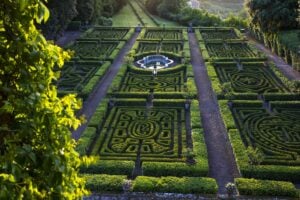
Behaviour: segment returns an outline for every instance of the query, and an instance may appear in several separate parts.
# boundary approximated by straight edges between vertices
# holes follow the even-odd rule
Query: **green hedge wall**
[[[296,197],[300,198],[299,193],[295,187],[291,182],[275,181],[261,180],[253,179],[237,178],[236,180],[235,178],[236,185],[240,194],[240,195],[259,196],[281,196],[292,197]]]
[[[179,178],[177,177],[164,177],[158,178],[152,177],[141,176],[137,177],[133,184],[133,191],[138,192],[153,192],[176,193],[183,193],[188,194],[186,193],[203,194],[215,194],[217,191],[217,185],[215,180],[211,178],[186,177]]]
[[[85,174],[81,176],[86,180],[86,184],[85,184],[87,189],[92,191],[95,192],[122,192],[123,190],[123,182],[128,178],[125,176],[116,175],[96,174]]]

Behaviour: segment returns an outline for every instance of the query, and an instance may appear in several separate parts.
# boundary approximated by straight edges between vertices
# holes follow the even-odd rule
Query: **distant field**
[[[230,13],[234,13],[235,15],[239,15],[244,12],[243,11],[244,0],[199,0],[200,2],[200,7],[210,12],[218,15],[222,17],[222,18],[226,18]]]

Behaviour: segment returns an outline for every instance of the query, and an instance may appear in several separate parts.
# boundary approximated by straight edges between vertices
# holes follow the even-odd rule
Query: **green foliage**
[[[41,25],[42,31],[43,29],[43,34],[49,39],[57,39],[57,36],[61,34],[65,30],[66,30],[69,25],[72,21],[77,15],[78,13],[76,7],[77,0],[66,0],[62,1],[58,0],[49,0],[46,4],[51,14],[49,20],[45,23]]]
[[[29,1],[0,1],[0,48],[1,54],[0,61],[1,65],[0,74],[0,114],[1,122],[0,129],[0,199],[74,199],[82,197],[87,192],[84,188],[84,180],[77,175],[79,166],[82,162],[74,148],[76,143],[71,138],[71,130],[75,129],[82,123],[75,115],[75,111],[81,107],[81,103],[72,94],[61,98],[57,97],[57,89],[51,84],[58,78],[58,74],[54,72],[54,66],[62,67],[64,60],[70,58],[69,54],[53,44],[47,42],[36,28],[34,24],[45,22],[49,17],[49,12],[45,5],[39,0]]]
[[[295,187],[291,182],[276,181],[262,180],[250,179],[240,178],[236,178],[235,181],[240,194],[242,195],[257,196],[282,196],[295,197],[299,197],[299,193]]]
[[[259,0],[247,0],[246,5],[248,12],[250,16],[250,25],[255,27],[265,32],[277,32],[278,30],[282,30],[289,29],[297,27],[297,23],[296,19],[298,15],[297,12],[298,0],[263,0],[265,1]]]
[[[122,192],[123,190],[123,184],[127,177],[126,176],[116,175],[96,174],[85,174],[84,173],[83,178],[86,179],[86,188],[94,192]]]
[[[133,184],[133,191],[140,192],[154,192],[177,193],[182,193],[187,194],[191,193],[198,194],[215,194],[217,191],[217,185],[215,180],[211,178],[181,177],[183,178],[174,177],[168,176],[170,177],[153,178],[155,177],[138,176],[140,177],[137,177]]]

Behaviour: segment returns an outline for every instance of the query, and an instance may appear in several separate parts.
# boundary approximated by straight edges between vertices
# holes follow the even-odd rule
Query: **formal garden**
[[[146,0],[113,0],[109,1],[89,0],[51,1],[44,3],[38,0],[30,1],[8,1],[0,3],[0,46],[1,50],[0,89],[0,199],[211,199],[300,199],[300,126],[299,18],[300,7],[298,0],[269,2],[256,0],[240,1],[224,1]],[[271,10],[283,10],[287,12],[272,12],[272,17],[267,14]],[[220,9],[219,5],[228,6]],[[241,9],[242,2],[245,8]]]
[[[86,129],[81,135],[77,149],[80,154],[101,158],[94,163],[81,168],[81,172],[87,180],[87,187],[96,192],[120,192],[124,190],[124,185],[129,184],[129,189],[138,192],[173,192],[178,193],[213,194],[217,192],[217,182],[209,176],[209,166],[203,127],[197,99],[197,90],[194,80],[193,66],[188,62],[191,58],[187,29],[144,28],[140,33],[111,84],[106,97],[102,100],[89,121]],[[297,191],[291,182],[297,182],[299,178],[299,141],[298,124],[299,90],[277,70],[275,65],[266,62],[266,57],[248,44],[242,37],[241,33],[233,28],[196,28],[195,32],[198,39],[199,49],[203,55],[213,90],[219,101],[220,109],[233,150],[241,177],[234,180],[237,188],[241,195],[274,195],[274,187],[278,196],[297,196]],[[98,27],[88,31],[69,48],[75,49],[74,61],[67,63],[61,79],[58,83],[61,89],[81,92],[83,83],[93,80],[97,83],[101,78],[102,65],[108,67],[111,61],[106,53],[97,53],[93,51],[94,56],[87,57],[79,56],[74,47],[82,40],[88,44],[98,40],[95,45],[110,43],[113,37],[116,44],[126,40],[126,34],[133,34],[127,29],[115,28],[115,34],[107,35],[107,30]],[[156,57],[161,54],[175,62],[171,65],[160,64],[161,60],[150,62],[145,68],[136,63]],[[265,189],[259,188],[263,183]],[[179,183],[174,185],[173,180]]]

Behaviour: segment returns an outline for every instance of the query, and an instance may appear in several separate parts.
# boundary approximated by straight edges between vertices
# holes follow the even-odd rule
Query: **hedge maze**
[[[222,84],[230,82],[232,88],[235,93],[253,93],[257,94],[270,93],[274,93],[287,92],[288,90],[281,80],[276,77],[276,76],[268,66],[264,66],[263,63],[245,63],[240,65],[240,66],[236,63],[215,63],[214,66],[218,77],[221,83]]]
[[[186,78],[186,72],[184,68],[182,68],[184,69],[178,72],[164,73],[165,74],[158,73],[158,75],[154,77],[151,71],[150,71],[146,74],[144,73],[142,74],[137,71],[133,70],[128,71],[125,76],[124,80],[120,87],[119,91],[124,92],[179,92],[184,92],[186,88],[185,89],[184,85]]]
[[[185,134],[184,125],[184,108],[172,108],[156,107],[151,109],[147,109],[144,107],[137,107],[115,106],[109,113],[106,121],[100,133],[99,141],[96,142],[101,144],[100,148],[97,152],[102,159],[115,159],[136,160],[138,155],[142,160],[163,161],[167,160],[172,161],[182,161],[182,151],[184,146],[185,137],[181,137],[184,132]]]
[[[102,60],[109,57],[116,48],[118,46],[119,42],[115,41],[111,41],[91,40],[85,41],[87,40],[83,41],[78,41],[70,48],[75,51],[75,57],[78,57],[79,59],[88,60]]]
[[[182,40],[186,39],[184,36],[184,34],[183,29],[161,29],[155,28],[157,29],[151,29],[149,28],[147,29],[141,33],[141,37],[139,38],[146,40],[162,40],[160,39],[167,40]]]
[[[176,54],[180,54],[183,50],[184,44],[181,42],[175,42],[157,41],[150,41],[152,42],[144,41],[140,41],[138,45],[137,52],[137,54],[140,54],[148,52],[171,52]]]
[[[255,57],[258,55],[245,43],[223,43],[209,42],[211,43],[206,43],[206,47],[210,56],[210,57],[217,58],[248,58]]]
[[[112,28],[96,27],[94,28],[89,30],[85,33],[83,37],[85,38],[94,39],[111,40],[123,40],[125,37],[130,31],[130,29],[128,28]]]
[[[242,176],[247,178],[251,178],[286,181],[300,181],[300,132],[299,121],[300,111],[299,94],[290,87],[291,81],[287,80],[276,68],[273,63],[267,63],[264,57],[254,50],[246,42],[234,37],[229,30],[226,34],[221,35],[221,30],[210,34],[206,34],[214,29],[204,30],[200,30],[198,36],[201,51],[206,61],[209,76],[212,82],[212,86],[219,99],[220,108],[223,118],[226,129],[227,128],[238,166]]]
[[[108,28],[96,27],[85,32],[80,39],[77,40],[66,47],[74,51],[74,55],[71,61],[66,63],[61,72],[61,78],[56,82],[60,94],[62,95],[70,93],[77,93],[81,97],[85,99],[93,90],[93,89],[105,74],[110,66],[111,63],[125,44],[125,41],[129,39],[133,33],[133,29],[127,28]]]
[[[300,121],[299,117],[300,111],[300,104],[294,104],[291,106],[275,102],[275,104],[271,103],[272,107],[272,111],[270,112],[259,106],[254,106],[249,103],[242,105],[237,105],[233,107],[232,111],[240,131],[245,146],[251,146],[255,148],[259,148],[264,154],[263,164],[288,165],[300,166]]]
[[[222,28],[224,29],[216,28],[202,28],[196,31],[199,31],[201,35],[203,40],[228,40],[239,39],[239,38],[236,32],[233,28]]]

